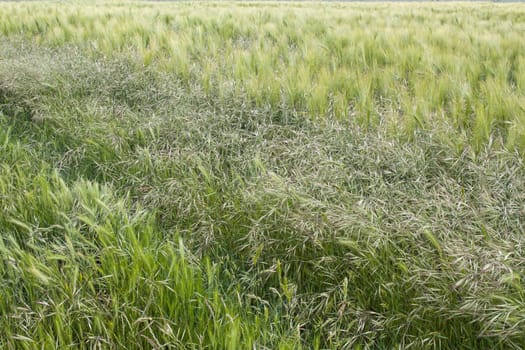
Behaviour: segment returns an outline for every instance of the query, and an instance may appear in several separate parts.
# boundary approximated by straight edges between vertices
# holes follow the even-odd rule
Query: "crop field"
[[[0,349],[525,349],[525,4],[462,3],[214,2],[142,2],[120,1],[72,2],[0,2]]]

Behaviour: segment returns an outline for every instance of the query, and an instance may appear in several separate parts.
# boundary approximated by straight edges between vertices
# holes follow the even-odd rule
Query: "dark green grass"
[[[87,58],[73,48],[47,50],[19,42],[2,41],[0,64],[0,207],[1,253],[0,346],[4,348],[215,348],[403,348],[521,348],[525,346],[524,253],[525,169],[520,155],[487,145],[482,151],[452,148],[437,141],[433,134],[446,130],[417,131],[409,143],[391,138],[381,131],[364,131],[355,125],[329,119],[313,122],[284,105],[277,108],[254,107],[244,95],[228,99],[206,97],[198,85],[190,86],[152,68],[138,69],[131,55],[108,60]]]

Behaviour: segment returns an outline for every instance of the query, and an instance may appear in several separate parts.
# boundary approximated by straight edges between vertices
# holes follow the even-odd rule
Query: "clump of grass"
[[[276,330],[271,330],[268,308],[265,316],[253,316],[249,309],[224,298],[220,292],[219,265],[204,260],[199,266],[194,264],[185,247],[176,235],[169,237],[160,235],[152,214],[139,208],[130,209],[130,203],[114,198],[110,190],[90,182],[78,182],[69,186],[55,173],[24,177],[22,168],[12,172],[4,168],[1,174],[1,195],[9,198],[11,203],[3,205],[0,220],[4,233],[0,247],[4,263],[0,271],[4,292],[1,304],[2,316],[0,322],[4,331],[0,344],[7,348],[33,348],[61,346],[88,347],[162,347],[163,345],[236,349],[268,345],[282,348],[291,347],[298,341]]]

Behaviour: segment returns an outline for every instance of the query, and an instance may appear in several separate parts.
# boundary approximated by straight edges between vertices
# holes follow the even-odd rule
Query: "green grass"
[[[524,233],[525,173],[523,143],[523,6],[482,4],[409,4],[224,3],[174,4],[157,3],[49,4],[0,4],[0,164],[0,349],[68,348],[351,349],[504,349],[525,347]]]
[[[410,138],[415,129],[434,129],[436,123],[450,127],[444,135],[439,135],[446,142],[452,138],[459,148],[469,144],[480,150],[498,129],[505,135],[498,142],[511,149],[524,149],[525,133],[522,120],[525,109],[524,27],[525,7],[517,4],[465,3],[442,4],[386,3],[373,4],[259,3],[143,3],[117,2],[82,4],[75,3],[61,4],[41,3],[4,4],[0,20],[0,34],[22,36],[43,44],[59,47],[65,44],[78,45],[86,54],[98,56],[133,55],[138,67],[152,65],[162,71],[175,74],[185,85],[197,83],[207,95],[229,99],[233,96],[246,95],[258,106],[270,105],[273,109],[285,103],[315,119],[333,117],[345,120],[353,119],[368,127],[387,127],[394,133]]]

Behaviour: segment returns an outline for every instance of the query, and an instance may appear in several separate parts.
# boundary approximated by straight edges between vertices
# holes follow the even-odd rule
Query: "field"
[[[525,5],[480,3],[152,2],[0,2],[0,349],[166,349],[523,349],[525,343]]]

